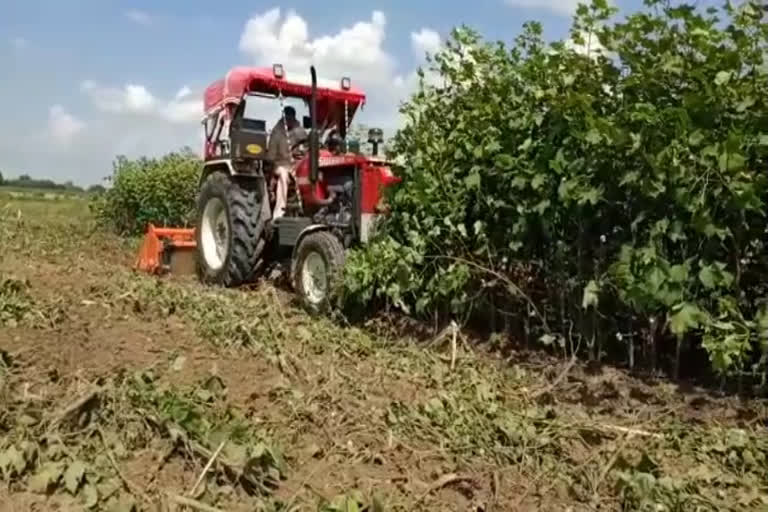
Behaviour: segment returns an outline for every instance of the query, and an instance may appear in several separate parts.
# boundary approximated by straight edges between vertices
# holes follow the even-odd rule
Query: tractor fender
[[[264,182],[262,174],[256,175],[238,172],[233,165],[231,159],[220,159],[218,160],[212,160],[204,163],[198,186],[201,186],[206,179],[212,174],[219,172],[227,175],[233,178],[239,179],[240,178],[252,180],[253,179],[260,179]],[[262,194],[266,191],[266,187],[263,187]],[[266,213],[271,215],[271,211]]]
[[[220,173],[230,176],[234,180],[243,179],[251,181],[255,179],[259,180],[256,185],[258,189],[261,210],[260,215],[265,221],[271,219],[272,213],[271,207],[269,201],[263,199],[268,197],[268,193],[266,181],[262,176],[250,176],[241,174],[236,172],[230,160],[225,159],[214,160],[204,163],[203,168],[198,185],[198,191],[207,178],[213,174]]]
[[[204,163],[198,186],[200,185],[212,174],[216,172],[221,172],[233,176],[236,174],[231,162],[229,159],[222,159],[218,160],[212,160]]]
[[[290,266],[290,279],[292,284],[295,280],[297,268],[296,266],[297,262],[296,260],[299,246],[304,238],[308,235],[317,232],[330,230],[329,226],[322,224],[312,224],[303,229],[299,234],[293,247],[292,252]]]
[[[324,230],[330,230],[329,226],[325,224],[312,224],[303,229],[299,234],[292,250],[292,261],[294,261],[296,256],[298,247],[305,236],[312,233]]]

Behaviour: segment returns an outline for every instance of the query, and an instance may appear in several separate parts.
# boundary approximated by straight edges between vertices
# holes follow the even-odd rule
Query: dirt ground
[[[136,245],[94,229],[82,199],[20,200],[0,195],[0,483],[0,511],[51,510],[403,511],[768,510],[768,408],[764,402],[721,396],[665,382],[642,382],[612,368],[590,373],[579,365],[547,358],[502,358],[477,341],[460,335],[433,343],[402,334],[384,319],[362,329],[326,319],[313,319],[292,306],[290,292],[264,283],[249,291],[207,289],[187,278],[154,278],[131,271]]]

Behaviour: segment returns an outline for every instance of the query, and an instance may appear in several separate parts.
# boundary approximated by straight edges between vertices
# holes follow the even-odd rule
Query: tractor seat
[[[255,132],[266,132],[266,122],[263,120],[244,118],[241,121],[243,130]]]

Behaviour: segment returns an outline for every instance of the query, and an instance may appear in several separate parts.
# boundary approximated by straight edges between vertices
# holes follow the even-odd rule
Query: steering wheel
[[[334,129],[330,130],[325,140],[325,147],[330,150],[338,149],[342,141],[338,131],[335,127]]]

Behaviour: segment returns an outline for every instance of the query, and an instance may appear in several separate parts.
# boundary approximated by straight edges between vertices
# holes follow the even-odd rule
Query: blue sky
[[[222,3],[194,0],[133,0],[106,2],[101,0],[0,0],[0,106],[5,117],[0,130],[0,171],[11,176],[21,173],[72,180],[80,184],[95,184],[110,173],[114,155],[161,154],[187,144],[198,150],[201,134],[198,122],[202,89],[233,65],[270,63],[278,59],[290,68],[303,68],[310,61],[333,79],[346,72],[369,93],[369,105],[358,120],[392,129],[397,125],[396,104],[412,90],[414,69],[421,63],[424,51],[435,47],[451,28],[462,23],[474,27],[490,39],[512,40],[525,20],[536,19],[543,22],[547,39],[566,37],[575,0],[475,0],[471,2],[446,0],[324,1],[296,0],[292,3],[232,0]],[[642,0],[620,0],[621,8],[638,7]]]

